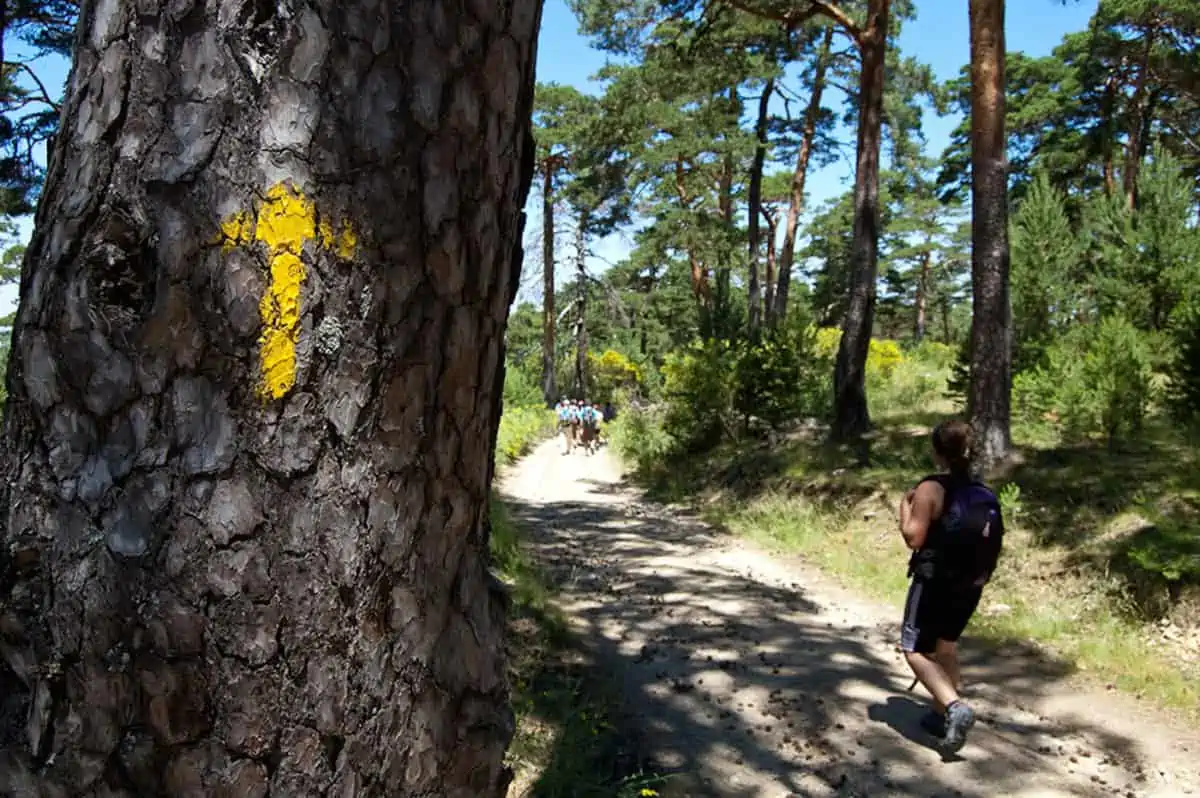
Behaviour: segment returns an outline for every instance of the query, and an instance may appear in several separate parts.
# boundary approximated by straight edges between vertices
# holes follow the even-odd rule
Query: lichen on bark
[[[0,795],[503,795],[503,753],[512,731],[502,657],[502,607],[486,576],[486,505],[500,397],[504,327],[516,284],[532,154],[528,128],[539,1],[465,2],[182,0],[84,0],[62,124],[22,276],[5,415],[4,544],[0,552]],[[269,214],[282,202],[303,203],[302,231],[281,230]],[[282,373],[265,355],[284,350]]]

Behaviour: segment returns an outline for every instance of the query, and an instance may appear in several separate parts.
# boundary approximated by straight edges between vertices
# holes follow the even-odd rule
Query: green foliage
[[[0,218],[0,286],[10,284],[19,280],[26,247],[25,243],[18,240],[18,233],[17,226],[14,220],[10,218]]]
[[[10,336],[4,335],[2,341],[0,341],[0,410],[2,410],[7,400],[7,373],[8,361],[10,353]]]
[[[1021,499],[1021,490],[1019,485],[1013,481],[1002,486],[997,493],[997,497],[1001,505],[1005,517],[1009,522],[1019,520],[1024,511]]]
[[[1048,349],[1044,366],[1017,376],[1014,386],[1014,403],[1019,414],[1033,422],[1049,420],[1060,426],[1066,434],[1076,437],[1103,435],[1111,444],[1140,430],[1154,396],[1155,347],[1151,338],[1122,317],[1107,317],[1097,324],[1077,327]]]
[[[970,345],[959,347],[957,356],[950,369],[950,373],[944,394],[945,398],[953,402],[959,410],[966,409],[970,383],[971,361]]]
[[[22,215],[32,212],[43,178],[43,168],[35,161],[35,153],[57,131],[63,86],[51,84],[37,73],[37,59],[44,54],[70,57],[78,8],[77,0],[7,0],[4,13],[5,62],[0,73],[0,215]]]
[[[1196,224],[1195,185],[1183,177],[1178,160],[1160,148],[1144,166],[1138,185],[1138,205],[1131,210],[1120,195],[1094,197],[1085,208],[1086,232],[1093,241],[1094,273],[1092,277],[1101,311],[1104,315],[1121,314],[1141,330],[1166,331],[1179,309],[1185,306],[1200,284],[1200,231]]]
[[[829,391],[825,388],[828,375],[827,362],[817,353],[818,332],[799,318],[765,332],[758,342],[709,339],[668,356],[664,369],[665,430],[689,450],[702,450],[723,440],[737,439],[754,420],[773,428],[806,415],[823,415]]]
[[[900,353],[894,342],[873,340],[872,345],[877,351],[874,360],[877,365],[873,365],[870,356],[868,361],[867,384],[868,396],[873,412],[879,414],[920,412],[936,405],[945,390],[955,350],[943,344],[927,341],[906,354]]]
[[[527,408],[544,405],[540,383],[527,369],[511,364],[506,368],[503,390],[504,407]]]
[[[668,355],[663,367],[664,380],[663,396],[667,409],[664,419],[664,429],[691,450],[703,449],[716,444],[723,437],[735,437],[737,428],[736,405],[738,390],[736,369],[738,358],[733,343],[726,340],[709,339]]]
[[[958,360],[960,348],[940,342],[928,340],[924,340],[909,351],[908,358],[923,364],[930,368],[941,370],[950,370]]]
[[[1054,339],[1073,323],[1082,301],[1080,294],[1082,257],[1082,246],[1066,212],[1065,195],[1053,186],[1046,172],[1037,175],[1012,220],[1011,251],[1011,289],[1014,331],[1014,368],[1017,372],[1041,364],[1046,349]]]
[[[1170,381],[1168,388],[1171,405],[1177,416],[1186,422],[1193,423],[1200,419],[1200,303],[1180,313],[1173,327],[1173,338],[1175,346],[1169,365]]]
[[[639,473],[647,473],[668,460],[672,453],[677,453],[677,440],[665,430],[662,408],[639,409],[630,407],[624,409],[608,427],[608,434],[615,450],[625,463],[629,464]]]
[[[738,348],[735,372],[737,384],[737,410],[746,418],[753,416],[774,428],[808,414],[822,414],[829,392],[825,389],[828,371],[814,355],[816,330],[799,319],[789,318],[786,323],[766,331],[758,343],[743,342]]]
[[[523,303],[511,311],[505,335],[506,353],[506,365],[504,389],[504,402],[506,407],[520,407],[533,406],[545,403],[541,390],[541,312],[528,303]]]
[[[498,465],[512,463],[529,452],[533,446],[541,440],[553,434],[556,426],[556,420],[552,411],[539,406],[529,407],[506,407],[501,418],[498,431],[495,457]]]
[[[1193,141],[1198,100],[1193,87],[1200,70],[1195,54],[1200,43],[1200,12],[1193,0],[1166,0],[1152,3],[1123,0],[1102,0],[1086,30],[1068,34],[1053,53],[1041,59],[1010,51],[1006,67],[1008,105],[1006,116],[1012,180],[1019,198],[1039,168],[1050,171],[1059,189],[1085,193],[1103,189],[1123,160],[1130,127],[1140,113],[1150,114],[1143,127],[1180,160],[1185,176],[1194,181],[1200,168],[1200,154]],[[947,84],[944,94],[949,106],[963,116],[942,159],[941,184],[946,194],[967,197],[969,189],[970,149],[970,93],[969,66],[964,66],[959,76]]]
[[[1191,524],[1177,522],[1172,519],[1162,519],[1125,544],[1123,553],[1132,565],[1148,574],[1156,575],[1169,583],[1200,584],[1200,538]]]

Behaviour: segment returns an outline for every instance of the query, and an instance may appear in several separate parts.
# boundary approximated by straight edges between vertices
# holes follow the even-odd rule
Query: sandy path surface
[[[610,453],[564,456],[556,442],[541,447],[505,475],[500,487],[516,517],[528,526],[533,550],[558,585],[558,600],[588,650],[623,683],[627,707],[648,755],[659,770],[677,773],[661,794],[687,796],[1162,796],[1200,795],[1200,734],[1170,725],[1139,702],[1111,692],[1087,693],[1066,682],[1064,671],[1018,648],[981,658],[964,643],[966,694],[980,718],[959,755],[944,760],[917,723],[926,706],[924,692],[906,692],[911,678],[895,646],[899,613],[853,596],[814,568],[796,560],[771,557],[747,543],[713,531],[697,521],[642,501],[622,480],[619,465]]]

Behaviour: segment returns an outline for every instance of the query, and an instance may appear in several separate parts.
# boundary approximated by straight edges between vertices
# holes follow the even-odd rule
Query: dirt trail
[[[925,695],[906,692],[910,677],[895,647],[898,612],[854,597],[808,565],[772,557],[686,517],[646,503],[622,481],[619,466],[611,454],[563,456],[556,443],[546,443],[506,475],[500,487],[518,517],[528,526],[536,555],[556,580],[561,605],[592,655],[623,682],[628,710],[655,767],[678,774],[661,792],[665,795],[710,796],[1155,796],[1199,795],[1200,736],[1169,724],[1137,702],[1113,693],[1083,694],[1065,682],[1064,671],[1017,650],[980,660],[965,654],[966,694],[981,717],[961,754],[944,761],[918,726]]]

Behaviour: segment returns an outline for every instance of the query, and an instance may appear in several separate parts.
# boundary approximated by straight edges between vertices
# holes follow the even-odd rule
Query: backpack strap
[[[943,541],[939,540],[941,527],[941,516],[932,522],[924,545],[910,556],[907,576],[925,580],[932,579],[936,572]],[[935,482],[943,488],[944,494],[942,506],[942,515],[950,507],[956,487],[961,487],[961,481],[948,474],[942,473],[928,474],[917,483],[918,487],[927,482]]]

